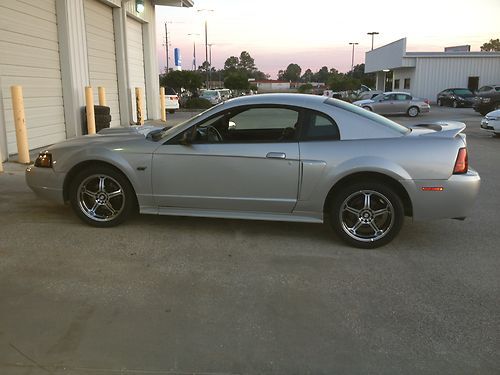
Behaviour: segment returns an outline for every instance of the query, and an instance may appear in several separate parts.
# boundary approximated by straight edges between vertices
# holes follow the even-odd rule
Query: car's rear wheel
[[[87,168],[78,173],[70,184],[70,200],[72,208],[80,219],[93,226],[100,227],[109,227],[117,225],[124,221],[133,212],[136,202],[133,190],[127,178],[113,168],[105,166],[100,166],[92,168]]]
[[[171,114],[174,114],[175,113],[175,109],[170,109],[167,111]]]
[[[331,208],[331,225],[342,240],[353,246],[366,249],[380,247],[392,241],[399,232],[402,226],[404,218],[404,211],[402,201],[392,188],[378,182],[364,182],[348,185],[335,195]]]
[[[415,117],[419,114],[419,110],[418,107],[412,106],[407,111],[407,115],[410,117]]]
[[[439,106],[443,106],[443,103],[441,99],[438,99],[437,102],[438,107]]]
[[[368,106],[363,106],[362,108],[369,111],[372,111],[372,108]]]

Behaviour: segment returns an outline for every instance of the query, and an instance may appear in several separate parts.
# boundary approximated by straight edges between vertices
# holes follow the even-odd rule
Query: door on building
[[[84,2],[86,34],[87,43],[90,85],[94,88],[94,101],[98,104],[98,87],[101,86],[105,88],[106,92],[106,105],[110,108],[110,112],[112,119],[111,126],[121,126],[120,118],[117,73],[114,31],[113,15],[111,7],[97,0],[88,0]]]
[[[387,92],[388,92],[392,91],[393,83],[393,72],[392,70],[388,72],[386,72],[385,81],[384,91]]]
[[[474,92],[478,90],[479,86],[479,77],[477,76],[470,76],[468,79],[468,89],[469,89]]]
[[[17,149],[10,88],[13,85],[21,85],[23,89],[27,133],[30,150],[58,142],[66,139],[66,129],[64,111],[56,11],[56,0],[36,1],[28,1],[0,1],[0,20],[2,32],[0,32],[0,65],[0,95],[3,125],[6,129],[0,129],[0,143],[5,133],[5,139],[2,148],[7,147],[1,151],[5,154],[17,154]]]
[[[132,117],[131,117],[133,122],[137,122],[136,104],[135,97],[135,88],[139,87],[142,88],[144,108],[145,113],[143,115],[145,120],[147,117],[147,104],[145,78],[143,33],[143,27],[140,22],[130,17],[127,17],[127,46],[130,81]]]

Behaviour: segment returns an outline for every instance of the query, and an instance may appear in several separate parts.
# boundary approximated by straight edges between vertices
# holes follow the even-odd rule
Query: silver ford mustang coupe
[[[159,128],[144,126],[103,129],[99,134],[71,139],[54,145],[41,152],[34,165],[26,169],[26,180],[31,189],[40,196],[62,203],[69,202],[77,215],[86,223],[99,227],[117,226],[138,208],[140,213],[321,223],[327,219],[336,233],[347,243],[360,248],[374,248],[390,242],[400,231],[405,215],[417,220],[448,218],[464,219],[471,208],[479,191],[480,179],[478,173],[469,168],[463,123],[453,122],[417,125],[409,129],[374,113],[338,100],[319,96],[295,94],[263,94],[228,100],[174,127]]]

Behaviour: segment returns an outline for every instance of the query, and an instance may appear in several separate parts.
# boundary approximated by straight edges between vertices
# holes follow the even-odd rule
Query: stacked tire
[[[95,105],[94,108],[96,131],[97,132],[98,132],[104,128],[109,128],[111,122],[110,107],[105,106]]]

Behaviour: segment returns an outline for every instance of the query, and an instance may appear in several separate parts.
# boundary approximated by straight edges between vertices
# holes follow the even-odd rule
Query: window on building
[[[395,79],[394,82],[394,89],[399,89],[400,87],[400,79]]]
[[[404,81],[404,89],[410,89],[410,78],[405,78]]]

